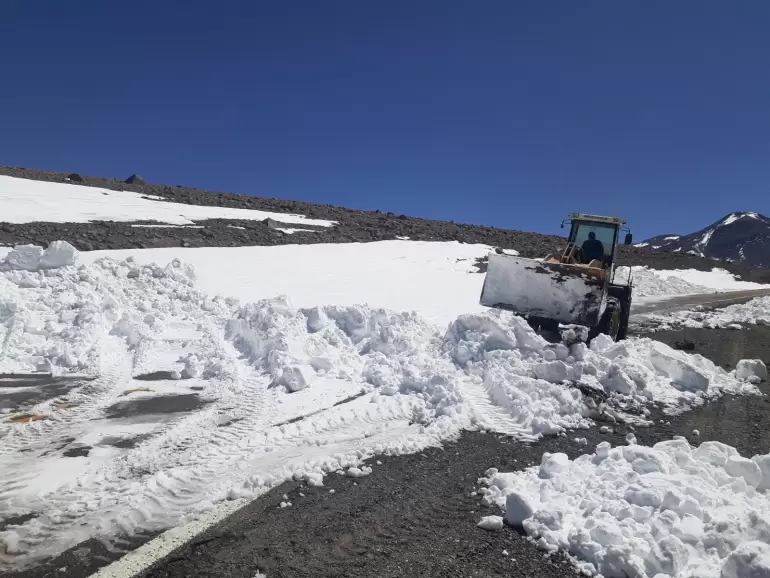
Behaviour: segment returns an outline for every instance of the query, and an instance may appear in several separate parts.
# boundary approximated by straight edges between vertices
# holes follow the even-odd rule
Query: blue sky
[[[770,3],[680,0],[610,1],[411,0],[127,1],[6,0],[0,3],[1,127],[0,164],[123,178],[135,171],[153,182],[328,203],[542,232],[559,232],[558,223],[572,210],[626,217],[637,239],[660,233],[691,232],[736,209],[770,214]]]

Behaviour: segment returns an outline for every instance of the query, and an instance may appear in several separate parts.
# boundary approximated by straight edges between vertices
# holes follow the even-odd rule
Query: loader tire
[[[630,316],[630,298],[629,301],[621,305],[622,308],[620,318],[620,325],[617,336],[616,341],[626,340],[627,336],[628,328]]]
[[[590,335],[590,340],[601,334],[608,335],[614,341],[618,341],[622,324],[622,309],[619,302],[616,298],[608,298],[607,305],[598,325],[591,330]]]

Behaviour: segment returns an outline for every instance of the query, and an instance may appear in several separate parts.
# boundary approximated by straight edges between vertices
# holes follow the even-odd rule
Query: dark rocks
[[[71,174],[67,175],[67,179],[72,182],[83,182],[83,178],[80,174],[76,173],[69,173]]]
[[[140,176],[136,174],[132,174],[131,176],[127,178],[124,182],[127,184],[141,185],[145,185],[146,181]]]

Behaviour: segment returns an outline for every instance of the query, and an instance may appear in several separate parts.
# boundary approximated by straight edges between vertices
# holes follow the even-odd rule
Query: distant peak
[[[757,213],[753,212],[734,212],[729,214],[720,221],[719,221],[717,226],[724,226],[729,225],[739,220],[746,218],[756,219],[761,220],[765,218]]]

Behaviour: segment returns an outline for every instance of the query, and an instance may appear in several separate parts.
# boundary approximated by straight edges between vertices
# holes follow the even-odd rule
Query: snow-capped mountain
[[[650,246],[654,249],[669,252],[682,252],[740,263],[746,267],[753,269],[770,267],[770,218],[753,212],[734,212],[707,227],[696,232],[686,235],[660,235],[639,243],[637,247]]]

